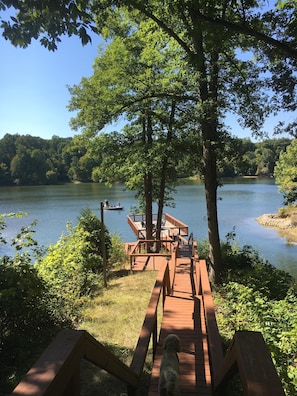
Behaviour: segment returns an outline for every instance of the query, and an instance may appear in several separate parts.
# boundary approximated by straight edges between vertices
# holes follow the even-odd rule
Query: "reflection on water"
[[[32,220],[37,219],[39,223],[36,227],[36,240],[46,246],[56,242],[61,234],[66,232],[66,223],[71,222],[76,223],[82,209],[88,207],[100,217],[100,202],[108,199],[111,204],[121,203],[124,207],[124,211],[104,211],[104,220],[111,233],[118,233],[124,241],[134,241],[135,237],[128,225],[127,218],[131,208],[137,206],[133,192],[128,191],[121,185],[115,185],[111,189],[101,184],[69,184],[58,186],[16,187],[0,188],[0,213],[6,213],[24,211],[29,215],[21,220],[9,220],[9,226],[5,233],[5,237],[12,237],[20,228],[20,224],[29,224]],[[297,278],[297,245],[288,245],[284,238],[279,237],[277,231],[260,226],[255,219],[265,213],[275,213],[282,204],[283,200],[272,180],[244,179],[232,179],[224,181],[224,185],[219,190],[218,213],[221,239],[235,227],[236,239],[240,245],[251,245],[264,257],[277,267],[289,271]],[[192,181],[186,184],[179,185],[174,196],[175,208],[165,208],[165,212],[172,214],[188,225],[190,230],[198,240],[205,239],[207,235],[207,228],[204,187]]]

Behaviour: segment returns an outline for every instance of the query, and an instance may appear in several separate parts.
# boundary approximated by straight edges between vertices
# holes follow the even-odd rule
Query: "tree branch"
[[[199,17],[204,20],[210,23],[226,27],[229,30],[249,36],[256,38],[260,41],[272,46],[280,51],[290,57],[297,58],[297,49],[293,48],[286,42],[282,42],[275,39],[265,34],[255,30],[249,26],[242,24],[238,24],[222,19],[208,16],[203,14],[199,11]]]

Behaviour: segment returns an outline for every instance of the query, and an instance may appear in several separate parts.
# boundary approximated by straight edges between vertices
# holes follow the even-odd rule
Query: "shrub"
[[[268,346],[287,395],[297,394],[297,312],[295,308],[297,303],[296,283],[290,275],[274,267],[266,261],[260,258],[258,253],[248,246],[241,248],[234,245],[228,239],[222,246],[223,257],[225,270],[224,275],[224,283],[214,289],[214,297],[217,310],[217,318],[220,332],[227,347],[233,337],[235,330],[241,330],[260,331],[263,335],[265,341]]]
[[[115,234],[111,234],[111,246],[109,260],[109,267],[116,268],[123,268],[128,261],[130,256],[126,253],[124,244],[119,235]]]
[[[79,319],[81,309],[84,303],[86,297],[96,289],[100,283],[100,275],[96,275],[93,271],[93,260],[89,261],[86,251],[89,247],[89,243],[86,240],[87,234],[79,228],[75,230],[68,225],[68,229],[69,235],[62,235],[57,243],[49,247],[47,255],[37,266],[38,272],[47,285],[50,296],[49,302],[52,312],[56,315],[63,321],[70,321],[74,322]]]
[[[106,257],[108,260],[111,246],[111,239],[108,231],[102,223],[94,213],[92,213],[90,209],[82,209],[78,224],[76,228],[76,232],[84,231],[84,237],[85,245],[84,249],[85,259],[85,267],[91,269],[95,273],[101,273],[103,269],[103,261],[102,228],[103,225],[104,229],[104,246]]]
[[[68,235],[62,235],[57,243],[49,247],[47,255],[37,267],[40,275],[48,286],[52,311],[62,320],[71,320],[73,323],[80,319],[81,309],[91,294],[102,286],[103,276],[102,277],[103,266],[101,236],[101,229],[102,223],[89,209],[85,209],[81,213],[77,226],[73,227],[68,223]],[[108,258],[111,241],[107,230],[105,228],[105,247]]]
[[[33,264],[40,258],[40,250],[32,235],[32,230],[33,223],[28,227],[23,227],[16,237],[12,241],[11,246],[16,251],[15,255],[0,256],[0,356],[0,394],[8,394],[16,384],[20,376],[26,372],[42,350],[48,343],[48,339],[57,333],[59,324],[48,308],[48,298],[46,286],[42,280]],[[0,230],[5,229],[4,214],[0,218]],[[0,234],[0,244],[8,243]]]

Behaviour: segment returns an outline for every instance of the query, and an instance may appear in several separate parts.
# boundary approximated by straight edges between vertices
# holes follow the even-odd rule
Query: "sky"
[[[91,76],[93,63],[98,51],[98,47],[102,41],[99,36],[93,35],[91,43],[83,47],[78,37],[64,37],[55,52],[50,51],[42,46],[38,41],[34,41],[25,49],[17,48],[0,36],[0,52],[1,56],[0,71],[0,91],[1,95],[0,118],[0,140],[6,133],[14,134],[38,136],[48,140],[54,135],[65,137],[73,136],[80,132],[71,130],[69,123],[71,118],[76,114],[68,111],[67,106],[70,100],[70,96],[67,87],[79,84],[82,78]],[[242,130],[236,122],[236,116],[228,117],[232,135],[243,137],[250,137],[250,132]],[[264,128],[272,135],[273,127],[280,118],[279,117],[268,119]],[[292,120],[293,116],[284,115],[285,119]],[[115,125],[113,129],[120,129],[121,125]]]
[[[14,47],[10,42],[0,36],[0,52],[1,56],[0,79],[1,104],[0,109],[0,138],[5,134],[28,134],[48,139],[55,135],[62,137],[74,136],[74,132],[70,128],[69,124],[70,118],[76,115],[66,108],[71,98],[66,85],[72,86],[80,83],[82,77],[87,77],[91,75],[93,62],[97,54],[97,49],[101,39],[95,36],[91,43],[83,47],[78,37],[64,37],[55,53],[44,48],[38,41],[32,41],[31,45],[24,49]]]

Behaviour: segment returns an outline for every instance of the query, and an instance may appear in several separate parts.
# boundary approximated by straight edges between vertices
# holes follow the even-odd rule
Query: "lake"
[[[101,184],[68,184],[56,186],[4,187],[0,188],[0,213],[21,212],[29,213],[20,220],[14,219],[8,221],[8,227],[3,233],[6,238],[13,237],[22,225],[27,225],[35,219],[39,222],[36,227],[35,239],[41,244],[46,246],[57,241],[62,233],[66,233],[66,223],[71,222],[76,225],[81,209],[89,208],[100,217],[100,202],[106,199],[112,204],[121,203],[124,207],[124,211],[104,211],[104,220],[110,232],[119,234],[125,242],[135,241],[135,237],[127,223],[127,216],[132,208],[137,205],[133,192],[125,190],[124,186],[119,184],[109,188]],[[224,185],[219,190],[218,213],[221,239],[225,240],[225,235],[235,228],[236,240],[240,246],[249,245],[259,251],[261,255],[274,265],[289,272],[297,279],[297,245],[291,245],[274,230],[266,228],[258,224],[255,219],[265,213],[274,213],[282,206],[283,198],[278,192],[277,187],[272,180],[254,179],[233,179],[224,181]],[[204,190],[203,185],[193,182],[188,182],[178,186],[174,195],[175,207],[165,208],[165,212],[169,213],[188,225],[190,230],[198,241],[207,237],[207,223]],[[1,254],[5,253],[6,247],[1,247]]]

